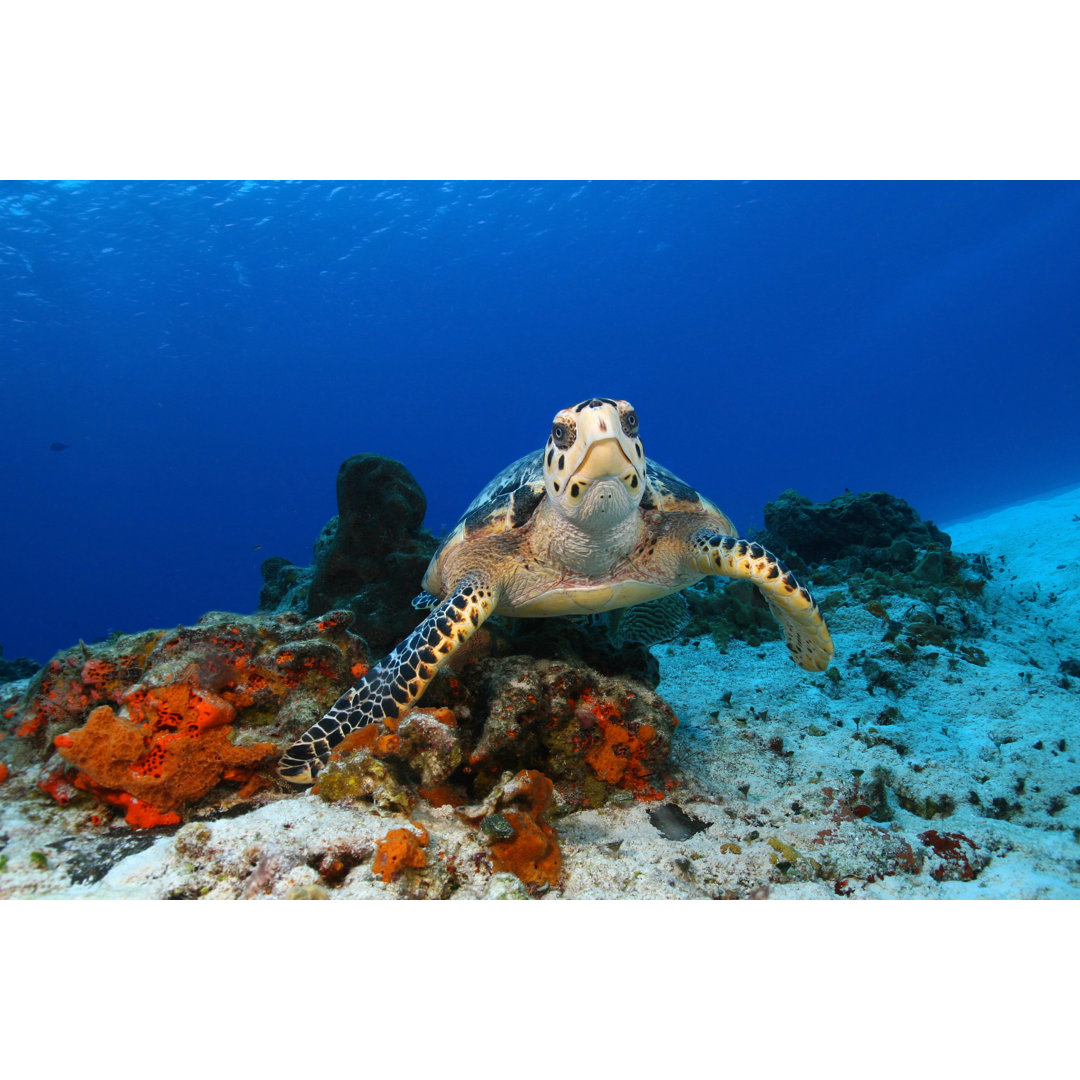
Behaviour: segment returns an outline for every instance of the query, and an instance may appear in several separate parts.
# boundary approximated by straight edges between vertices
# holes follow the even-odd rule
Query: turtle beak
[[[613,437],[600,440],[591,445],[575,475],[575,479],[590,481],[611,477],[620,477],[631,463],[617,439]]]

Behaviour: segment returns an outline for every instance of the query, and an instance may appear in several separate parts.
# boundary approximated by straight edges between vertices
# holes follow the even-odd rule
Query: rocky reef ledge
[[[34,674],[0,684],[0,896],[301,898],[426,897],[448,898],[1078,895],[1080,832],[1074,756],[1080,641],[1075,618],[1039,635],[1037,625],[1074,584],[1045,584],[1041,606],[1019,604],[1009,561],[990,547],[960,555],[945,533],[885,492],[849,494],[819,505],[788,491],[766,509],[764,542],[810,580],[834,631],[838,662],[820,677],[793,668],[755,592],[705,583],[687,592],[691,621],[675,641],[613,645],[601,621],[493,620],[439,674],[418,705],[395,721],[356,732],[338,747],[314,790],[298,794],[275,777],[278,754],[420,618],[408,605],[436,541],[422,529],[424,496],[405,467],[372,454],[345,461],[338,478],[339,514],[321,531],[310,567],[267,559],[258,613],[210,613],[193,626],[126,634],[65,650]]]

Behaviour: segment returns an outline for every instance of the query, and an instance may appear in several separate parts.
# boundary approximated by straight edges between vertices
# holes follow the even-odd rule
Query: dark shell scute
[[[665,503],[676,502],[682,504],[688,509],[701,506],[701,498],[695,490],[666,469],[647,458],[646,467],[646,475],[651,491],[647,489],[641,505],[649,510],[656,502],[655,495]],[[646,506],[646,499],[650,505]]]
[[[512,503],[510,524],[512,528],[518,528],[525,524],[532,516],[538,505],[544,497],[545,493],[542,486],[533,486],[529,485],[517,489],[511,496]]]
[[[543,470],[544,452],[541,448],[518,459],[495,476],[473,500],[467,508],[463,517],[467,517],[480,508],[488,505],[500,497],[523,487],[538,486],[542,491],[543,485]]]
[[[464,534],[467,539],[490,530],[492,526],[503,521],[511,508],[512,499],[509,494],[503,494],[478,507],[467,515],[464,520]]]
[[[528,522],[540,501],[544,498],[543,472],[544,450],[538,450],[519,459],[503,470],[481,491],[469,506],[460,522],[464,527],[464,539],[521,527]]]

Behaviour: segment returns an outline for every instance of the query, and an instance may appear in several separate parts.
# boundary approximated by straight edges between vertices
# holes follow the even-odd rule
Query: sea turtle
[[[426,570],[422,585],[433,607],[417,628],[336,701],[332,708],[284,753],[279,774],[294,784],[311,784],[335,745],[354,729],[400,715],[421,695],[439,667],[493,613],[524,617],[585,614],[624,608],[670,595],[709,575],[749,579],[757,586],[783,629],[793,661],[808,671],[824,671],[834,651],[830,635],[811,595],[775,556],[758,544],[736,538],[731,521],[708,500],[644,455],[637,413],[627,401],[593,397],[556,414],[545,448],[528,454],[503,470],[473,501],[454,530],[442,542]]]

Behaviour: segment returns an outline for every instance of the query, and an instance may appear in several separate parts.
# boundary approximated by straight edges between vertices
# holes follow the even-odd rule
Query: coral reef
[[[463,743],[463,771],[476,795],[486,792],[504,772],[536,767],[552,779],[563,800],[570,806],[600,805],[616,791],[628,792],[641,799],[659,799],[674,782],[663,771],[677,719],[657,693],[635,680],[607,677],[582,664],[514,656],[478,660],[455,677],[437,681],[424,700],[446,704],[457,716],[457,732]],[[483,718],[479,731],[474,718]]]
[[[178,811],[207,794],[222,778],[250,783],[255,769],[276,755],[276,744],[264,743],[243,747],[233,745],[229,739],[235,714],[233,706],[213,693],[181,682],[158,688],[133,687],[121,700],[127,716],[120,716],[107,704],[94,709],[83,727],[55,737],[54,742],[62,758],[80,771],[71,783],[109,802],[127,806],[126,820],[135,827],[180,823]]]
[[[562,869],[562,858],[555,830],[543,817],[552,805],[554,786],[549,778],[535,770],[523,770],[515,775],[506,773],[481,804],[460,808],[457,812],[460,817],[478,826],[489,844],[493,868],[498,873],[513,873],[533,895],[558,885]]]
[[[381,761],[365,748],[365,742],[373,746],[378,736],[378,728],[370,727],[355,733],[336,750],[330,762],[320,775],[316,790],[320,797],[329,802],[369,799],[382,811],[408,813],[413,800],[390,766]]]
[[[268,597],[283,610],[248,617],[214,612],[195,626],[128,635],[62,652],[32,677],[0,688],[1,896],[67,895],[244,898],[538,898],[542,896],[701,898],[1076,895],[1080,789],[1076,782],[1075,701],[1080,674],[1069,565],[1037,565],[1038,576],[1008,587],[1015,568],[999,553],[981,560],[956,553],[945,535],[881,492],[832,500],[835,549],[813,562],[800,546],[797,525],[822,544],[829,515],[788,492],[782,530],[771,542],[814,583],[837,633],[838,663],[813,682],[788,663],[767,610],[744,583],[691,589],[692,640],[661,649],[664,694],[684,723],[653,690],[658,668],[646,648],[618,648],[597,620],[492,620],[439,672],[419,704],[395,719],[354,732],[336,748],[311,797],[298,796],[273,781],[272,758],[366,669],[369,659],[350,610],[306,620],[289,607],[305,610],[311,584],[338,538],[339,518],[323,531],[312,569],[267,561]],[[402,588],[403,625],[412,626],[413,579]],[[391,538],[377,573],[392,577],[396,540]]]
[[[781,634],[779,626],[758,589],[749,581],[737,580],[720,583],[707,577],[700,585],[684,592],[691,611],[691,621],[679,636],[681,640],[690,640],[708,634],[723,652],[734,640],[756,645],[764,641],[780,639]]]
[[[140,828],[179,822],[181,811],[204,798],[222,779],[242,786],[242,797],[265,784],[278,742],[257,741],[258,734],[290,739],[335,699],[342,685],[364,673],[368,660],[360,640],[347,632],[353,614],[339,610],[307,623],[292,614],[244,616],[211,612],[194,626],[113,637],[107,642],[79,646],[57,655],[30,683],[19,701],[3,714],[13,733],[7,760],[18,770],[24,786],[33,785],[63,804],[70,802],[81,790],[106,803],[123,807],[128,824]]]
[[[991,574],[985,556],[953,553],[951,538],[931,521],[924,521],[906,501],[885,492],[846,493],[825,503],[814,503],[790,489],[765,508],[765,529],[753,533],[753,538],[769,548],[816,586],[846,584],[854,599],[871,604],[888,595],[908,595],[936,605],[944,594],[966,597],[980,597]]]
[[[814,503],[790,488],[764,508],[765,529],[753,537],[793,566],[797,558],[806,564],[828,562],[856,556],[864,565],[903,562],[902,570],[913,568],[916,549],[928,549],[932,544],[947,552],[951,543],[949,537],[930,521],[924,521],[905,500],[882,491],[844,494],[824,503]]]
[[[161,631],[150,631],[91,646],[80,645],[57,655],[32,680],[22,700],[5,711],[5,718],[14,721],[14,732],[19,738],[51,743],[52,735],[84,719],[92,707],[105,702],[117,703],[123,690],[140,679],[146,667],[148,657],[161,636]]]
[[[434,805],[457,805],[488,794],[506,773],[537,768],[552,779],[562,801],[569,807],[598,806],[617,794],[646,801],[657,800],[677,782],[664,769],[677,719],[655,692],[638,682],[604,676],[584,665],[514,656],[481,658],[465,665],[460,672],[440,672],[422,699],[430,705],[410,709],[403,717],[353,732],[335,750],[315,789],[326,800],[370,798],[381,807],[405,809],[420,798]]]
[[[654,689],[660,681],[660,665],[647,645],[636,642],[615,645],[610,638],[608,618],[612,613],[603,613],[599,616],[581,617],[556,617],[541,619],[515,619],[496,616],[488,620],[484,627],[491,639],[489,650],[495,656],[528,655],[536,658],[582,663],[607,676],[632,678]]]
[[[357,618],[355,629],[376,653],[385,651],[415,626],[416,614],[410,603],[437,544],[422,524],[427,502],[417,482],[401,463],[377,454],[365,453],[351,457],[341,464],[337,479],[338,515],[326,525],[315,544],[312,566],[302,569],[277,556],[266,560],[262,568],[264,583],[260,596],[259,610],[295,610],[310,617],[340,607],[351,610]]]
[[[455,673],[441,673],[424,698],[439,703],[411,710],[382,728],[373,725],[352,733],[335,749],[315,788],[321,798],[330,803],[369,801],[385,812],[411,813],[423,805],[449,808],[476,827],[494,873],[513,873],[532,894],[558,886],[563,862],[555,829],[547,817],[579,807],[603,805],[609,798],[654,802],[677,783],[664,769],[677,719],[650,688],[632,681],[608,678],[582,665],[517,657],[476,659]],[[398,865],[389,855],[413,840],[398,835],[383,864],[392,878]]]
[[[3,647],[0,645],[0,683],[12,681],[32,676],[38,671],[41,665],[35,661],[25,657],[21,657],[11,660],[3,658]]]
[[[986,864],[987,860],[985,854],[980,855],[977,845],[970,838],[959,832],[940,833],[936,830],[928,830],[919,835],[919,839],[940,860],[930,871],[931,877],[936,881],[968,881],[973,879]]]

